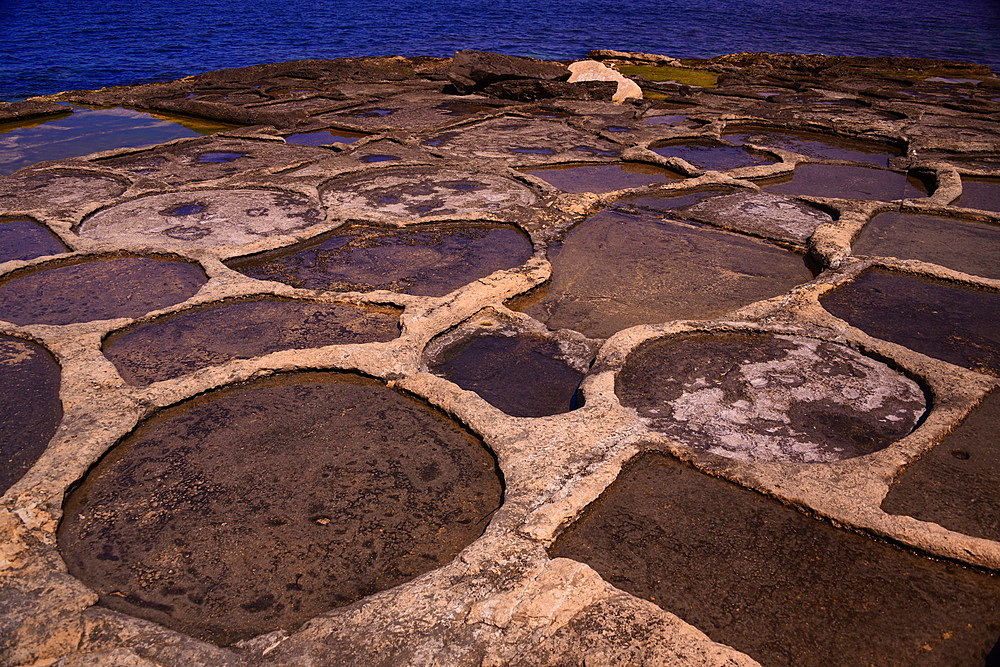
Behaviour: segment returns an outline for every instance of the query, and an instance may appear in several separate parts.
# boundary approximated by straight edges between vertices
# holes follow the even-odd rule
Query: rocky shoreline
[[[66,103],[180,114],[238,126],[209,136],[54,160],[0,176],[0,237],[16,250],[48,234],[36,251],[0,256],[0,371],[9,373],[8,420],[28,444],[10,438],[3,458],[20,466],[0,501],[0,664],[21,665],[464,664],[828,664],[833,651],[844,663],[981,664],[1000,638],[1000,537],[994,432],[1000,371],[1000,131],[1000,81],[984,66],[921,59],[734,54],[704,61],[596,50],[583,66],[467,51],[451,59],[390,57],[291,62],[212,72],[172,82],[60,94],[0,105],[0,122],[13,123],[67,113]],[[315,442],[301,460],[240,441],[273,422],[260,441]],[[326,580],[361,578],[365,586],[310,597]],[[366,432],[327,420],[330,413],[365,415]],[[223,453],[196,458],[186,447],[204,440]],[[323,437],[348,444],[325,464]],[[731,549],[749,568],[707,558]],[[46,411],[23,417],[25,396]],[[398,444],[368,453],[369,439]]]

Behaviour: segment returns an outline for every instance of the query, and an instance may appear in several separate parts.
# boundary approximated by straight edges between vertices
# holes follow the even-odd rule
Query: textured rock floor
[[[170,83],[67,93],[3,106],[0,220],[0,665],[446,664],[451,665],[743,665],[836,664],[979,665],[1000,661],[1000,547],[996,428],[1000,348],[1000,82],[983,67],[931,61],[739,54],[698,62],[608,53],[595,55],[640,83],[645,98],[614,104],[614,83],[567,84],[565,65],[487,56],[307,61],[209,73]],[[45,139],[48,119],[62,127],[62,141]]]

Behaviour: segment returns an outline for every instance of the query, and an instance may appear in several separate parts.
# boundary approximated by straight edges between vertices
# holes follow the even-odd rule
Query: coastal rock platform
[[[743,665],[1000,665],[1000,447],[996,434],[1000,371],[1000,81],[984,66],[918,59],[736,54],[703,60],[596,50],[589,55],[635,83],[643,97],[613,101],[614,82],[570,82],[569,64],[462,51],[454,59],[389,57],[304,61],[218,71],[170,82],[66,93],[0,105],[1,133],[39,126],[79,109],[128,109],[205,134],[78,155],[57,154],[0,178],[0,665]]]

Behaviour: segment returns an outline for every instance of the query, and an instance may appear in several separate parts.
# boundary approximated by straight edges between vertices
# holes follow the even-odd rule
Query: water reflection
[[[181,138],[212,134],[235,126],[195,118],[139,111],[120,107],[108,108],[94,108],[67,104],[67,114],[13,123],[0,124],[0,174],[8,174],[39,162],[74,157],[119,148],[153,145]]]

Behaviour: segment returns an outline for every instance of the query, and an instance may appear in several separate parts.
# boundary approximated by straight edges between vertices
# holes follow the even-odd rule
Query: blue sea
[[[169,0],[0,0],[0,101],[62,91],[172,79],[209,70],[296,59],[395,54],[445,56],[467,48],[554,59],[577,59],[595,47],[661,53],[682,57],[706,57],[741,51],[816,53],[835,55],[909,56],[969,61],[988,65],[1000,73],[1000,0],[696,0],[571,0],[559,3],[533,0],[204,0],[197,3]]]

